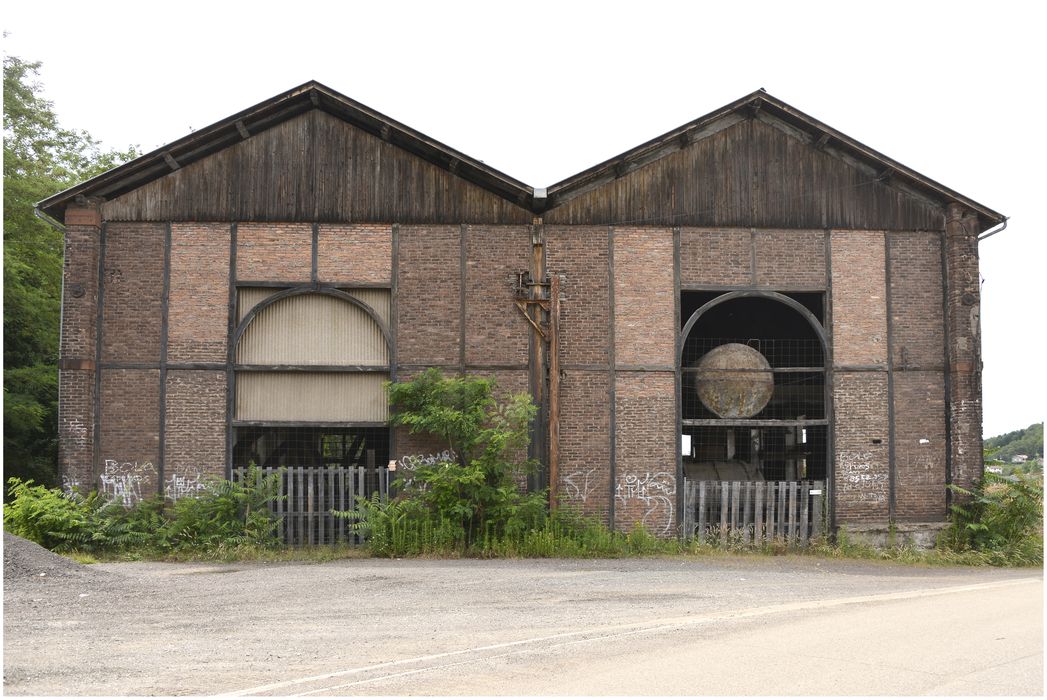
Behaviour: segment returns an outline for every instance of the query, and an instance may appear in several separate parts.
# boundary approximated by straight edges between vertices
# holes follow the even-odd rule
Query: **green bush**
[[[983,554],[991,565],[1034,565],[1043,563],[1043,486],[1037,477],[1016,474],[1006,477],[986,472],[981,482],[971,491],[952,485],[951,490],[959,496],[958,501],[951,506],[951,524],[939,539],[939,547],[957,552],[975,551]]]
[[[33,541],[49,549],[61,549],[73,542],[85,542],[91,539],[94,503],[67,496],[61,491],[34,484],[32,480],[23,481],[15,476],[8,480],[9,502],[5,503],[3,517],[5,531]]]
[[[14,478],[8,480],[10,501],[4,508],[4,526],[7,531],[59,552],[77,551],[86,552],[140,551],[164,555],[176,551],[206,554],[222,549],[241,547],[263,548],[275,545],[277,523],[267,504],[277,499],[279,474],[263,476],[257,467],[251,466],[240,481],[215,480],[193,497],[185,497],[171,504],[159,495],[141,501],[129,508],[109,502],[95,491],[86,495],[68,494]]]
[[[387,385],[390,401],[395,410],[393,423],[407,427],[413,433],[424,433],[438,439],[457,459],[419,466],[393,483],[399,494],[392,503],[361,499],[355,528],[368,534],[372,552],[379,554],[427,554],[439,552],[464,552],[484,542],[517,537],[541,525],[545,517],[546,492],[523,493],[516,483],[537,466],[526,458],[530,424],[537,411],[527,394],[517,394],[501,405],[494,400],[495,381],[481,378],[446,378],[437,370],[431,368],[412,381]]]

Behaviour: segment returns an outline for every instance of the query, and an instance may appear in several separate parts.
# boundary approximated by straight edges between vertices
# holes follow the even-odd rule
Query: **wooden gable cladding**
[[[531,223],[531,214],[523,208],[321,110],[311,110],[104,203],[102,214],[106,220],[183,221],[226,220],[249,221],[310,221],[432,223]]]
[[[943,209],[924,196],[892,183],[873,168],[828,147],[821,148],[772,118],[746,119],[634,169],[620,168],[622,174],[587,191],[554,195],[556,186],[549,188],[553,201],[543,217],[548,224],[585,224],[792,228],[833,228],[911,230],[941,230],[944,226]]]

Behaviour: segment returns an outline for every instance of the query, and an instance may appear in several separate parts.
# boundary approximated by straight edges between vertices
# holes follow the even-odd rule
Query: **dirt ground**
[[[81,566],[5,534],[4,603],[4,693],[11,695],[121,695],[288,694],[299,692],[351,694],[518,694],[555,692],[557,680],[543,671],[554,646],[581,663],[610,658],[605,653],[631,653],[642,638],[683,650],[688,629],[714,630],[812,619],[814,609],[854,609],[860,596],[886,607],[883,596],[949,598],[935,592],[973,586],[995,596],[1039,585],[1039,609],[1022,600],[1017,613],[1039,622],[1040,640],[1014,634],[1014,647],[998,650],[1012,658],[1042,655],[1042,572],[1035,570],[937,569],[820,560],[803,557],[744,557],[689,559],[444,561],[351,559],[323,564],[242,564],[232,565],[133,563]],[[1037,681],[1034,661],[1022,668],[1035,692]],[[789,686],[766,687],[763,694],[788,694]],[[500,684],[502,678],[530,679],[529,684]],[[439,682],[429,669],[442,668]],[[1038,688],[1044,687],[1040,658]]]

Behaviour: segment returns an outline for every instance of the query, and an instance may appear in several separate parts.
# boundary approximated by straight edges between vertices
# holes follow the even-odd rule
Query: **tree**
[[[467,548],[485,537],[511,536],[536,525],[544,515],[545,492],[523,494],[518,486],[519,477],[537,465],[526,457],[530,424],[537,411],[528,394],[513,395],[503,405],[494,400],[495,381],[473,377],[447,378],[431,367],[413,380],[389,385],[390,404],[396,409],[392,422],[438,438],[457,456],[455,460],[420,466],[402,482],[401,501],[408,501],[404,512],[409,518],[425,523],[437,523],[450,528],[452,537]]]
[[[6,475],[28,478],[47,484],[57,483],[57,372],[63,245],[62,234],[34,215],[35,203],[137,155],[134,146],[123,152],[105,150],[85,132],[62,128],[50,102],[39,96],[41,86],[37,79],[41,65],[9,56],[4,58],[3,161],[4,193],[4,462]]]

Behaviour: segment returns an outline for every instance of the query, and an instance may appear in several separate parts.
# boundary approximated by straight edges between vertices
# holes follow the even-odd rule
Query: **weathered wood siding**
[[[526,210],[451,173],[320,110],[311,110],[104,204],[102,213],[105,220],[180,221],[286,221],[440,223],[530,223],[532,215]]]
[[[763,121],[748,119],[606,183],[559,204],[554,198],[553,208],[544,215],[546,224],[577,224],[769,227],[773,228],[827,228],[913,230],[943,230],[943,209],[920,196],[879,181],[871,168],[850,162],[830,149],[819,150],[804,137]]]

